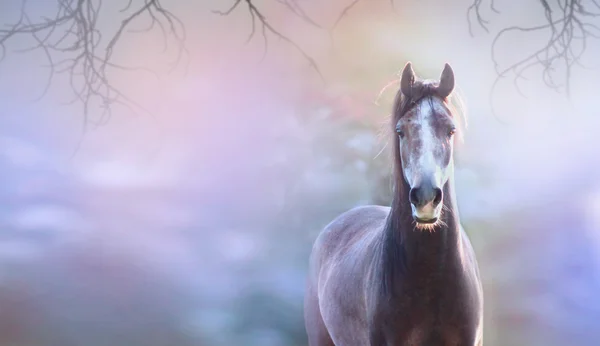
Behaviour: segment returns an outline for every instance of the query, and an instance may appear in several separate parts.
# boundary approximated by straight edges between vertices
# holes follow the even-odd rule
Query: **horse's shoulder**
[[[389,214],[390,208],[381,206],[371,205],[361,206],[353,208],[339,215],[327,225],[323,231],[323,233],[352,233],[358,231],[372,228],[376,228],[384,223],[387,216]]]
[[[353,208],[341,214],[334,219],[322,230],[317,239],[314,245],[327,253],[335,252],[340,249],[349,247],[357,242],[367,242],[379,233],[382,228],[389,213],[390,208],[381,206],[369,205],[367,206],[361,206]]]
[[[378,221],[384,220],[390,212],[390,207],[387,207],[375,205],[368,205],[362,206],[355,207],[341,214],[332,221],[331,225],[335,224],[352,225],[360,225],[369,224]]]
[[[387,206],[373,205],[366,205],[364,206],[360,206],[350,209],[347,214],[358,217],[370,218],[381,219],[385,219],[388,215],[391,209],[391,208]]]

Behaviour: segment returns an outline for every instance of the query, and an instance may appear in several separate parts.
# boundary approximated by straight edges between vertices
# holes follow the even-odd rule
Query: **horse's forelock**
[[[412,102],[415,102],[425,97],[434,96],[438,97],[437,94],[437,81],[427,80],[416,80],[411,91],[413,96],[412,97],[408,97],[402,94],[401,90],[398,90],[393,106],[392,121],[392,128],[395,133],[396,122],[407,112]],[[445,99],[444,98],[444,103],[451,113],[459,128],[459,134],[458,138],[461,142],[464,140],[463,136],[468,126],[465,110],[466,110],[464,102],[457,87],[456,87],[452,94]]]

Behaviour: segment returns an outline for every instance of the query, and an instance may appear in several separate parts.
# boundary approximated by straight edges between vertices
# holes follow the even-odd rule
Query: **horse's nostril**
[[[433,206],[437,206],[442,200],[443,193],[440,188],[417,186],[419,187],[412,188],[409,193],[409,200],[414,206],[418,208],[424,206],[429,203],[433,203]]]
[[[419,189],[418,187],[411,189],[409,195],[409,200],[412,204],[416,206],[420,206]]]
[[[434,194],[433,205],[436,206],[441,202],[443,194],[442,190],[439,188],[434,188]]]

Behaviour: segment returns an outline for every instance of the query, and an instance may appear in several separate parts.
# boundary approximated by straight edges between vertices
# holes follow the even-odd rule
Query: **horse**
[[[304,304],[304,320],[310,346],[361,346],[424,345],[481,346],[483,342],[483,292],[477,260],[469,239],[460,223],[454,188],[454,165],[453,154],[459,118],[449,99],[455,88],[455,77],[451,66],[446,63],[439,80],[425,80],[416,76],[409,61],[403,70],[393,108],[391,126],[393,134],[393,199],[390,207],[372,205],[356,207],[339,215],[321,231],[314,243],[310,257]]]

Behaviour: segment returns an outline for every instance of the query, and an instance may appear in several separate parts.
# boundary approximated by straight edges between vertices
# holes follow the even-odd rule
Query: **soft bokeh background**
[[[544,86],[534,68],[520,87],[526,97],[520,96],[510,80],[501,83],[492,99],[503,124],[492,115],[488,93],[495,77],[489,49],[495,32],[505,26],[543,22],[540,3],[515,0],[495,1],[501,15],[488,13],[492,35],[475,26],[476,37],[469,36],[465,14],[470,1],[396,1],[395,13],[387,1],[363,1],[351,10],[335,31],[333,48],[327,34],[299,20],[276,1],[257,1],[272,23],[316,57],[328,83],[324,85],[297,52],[271,36],[267,58],[260,63],[264,43],[260,35],[245,45],[252,21],[244,6],[226,18],[210,12],[228,7],[229,1],[163,1],[188,27],[189,65],[166,74],[175,53],[172,45],[164,54],[160,32],[124,35],[114,56],[122,64],[152,68],[161,79],[143,72],[114,72],[112,82],[155,113],[153,117],[116,107],[109,123],[82,133],[81,105],[63,106],[72,96],[65,77],[56,79],[48,95],[37,103],[29,102],[43,92],[48,71],[41,53],[11,54],[0,65],[0,227],[0,346],[192,345],[307,346],[302,316],[302,303],[307,260],[313,240],[324,225],[342,211],[359,204],[390,204],[390,165],[384,129],[397,85],[389,88],[376,103],[378,93],[410,59],[421,77],[437,78],[445,62],[451,62],[468,112],[469,127],[457,152],[456,185],[462,221],[478,255],[485,291],[485,344],[489,346],[556,345],[600,345],[600,181],[598,91],[599,69],[574,68],[570,101]],[[501,42],[500,61],[503,65],[529,53],[541,36],[515,35]],[[349,1],[305,1],[301,2],[317,22],[330,26]],[[0,23],[16,20],[19,0],[0,4]],[[590,42],[585,60],[593,67],[600,50],[597,42]],[[42,14],[53,1],[32,1],[30,7]],[[104,16],[102,25],[113,31],[121,18]],[[32,41],[12,40],[9,49],[30,45]]]

